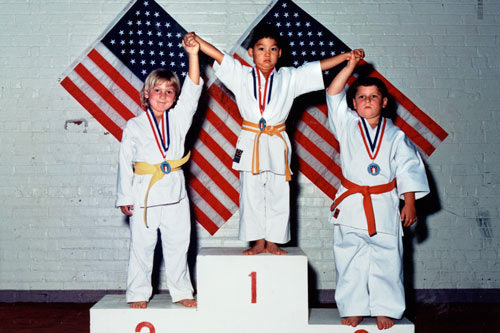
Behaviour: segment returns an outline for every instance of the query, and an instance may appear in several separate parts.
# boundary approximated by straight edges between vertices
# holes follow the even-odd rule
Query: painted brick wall
[[[40,290],[125,289],[129,233],[126,221],[114,206],[117,156],[119,145],[57,82],[61,74],[104,30],[125,5],[126,1],[89,1],[69,0],[26,1],[2,0],[0,4],[0,196],[0,290]],[[500,4],[495,0],[392,1],[316,1],[296,0],[298,4],[326,26],[352,48],[363,47],[370,62],[405,94],[450,133],[449,137],[426,162],[434,189],[432,196],[418,203],[424,215],[418,226],[405,232],[410,283],[417,289],[468,288],[500,288],[500,150],[497,146],[500,142],[500,61]],[[223,50],[228,50],[269,2],[263,0],[229,1],[176,0],[158,2],[188,30],[194,30]],[[332,249],[332,227],[326,222],[330,201],[303,176],[297,176],[301,192],[295,202],[297,221],[293,235],[310,259],[312,277],[318,289],[331,289],[336,286]],[[236,215],[212,238],[201,227],[195,230],[195,246],[245,246],[237,238],[238,220]]]

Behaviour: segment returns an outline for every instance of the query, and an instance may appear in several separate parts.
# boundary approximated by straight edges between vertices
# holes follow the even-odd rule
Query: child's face
[[[281,55],[281,50],[278,45],[275,39],[266,37],[261,39],[257,41],[253,47],[248,50],[249,57],[252,57],[257,68],[261,71],[267,74],[275,67]]]
[[[145,96],[148,100],[149,107],[156,113],[162,113],[169,109],[175,103],[176,99],[175,87],[166,81],[162,80],[157,83],[150,89],[145,92]]]
[[[371,123],[370,120],[378,122],[381,115],[382,109],[386,107],[388,101],[387,97],[383,97],[379,90],[377,86],[372,85],[370,86],[359,86],[353,99],[353,105],[358,115],[366,119]]]

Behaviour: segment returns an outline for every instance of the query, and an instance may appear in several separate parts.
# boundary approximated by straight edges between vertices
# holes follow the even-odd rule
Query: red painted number
[[[140,333],[142,329],[142,328],[146,327],[150,330],[149,331],[148,333],[155,333],[155,328],[151,323],[147,322],[141,322],[136,326],[135,333]]]
[[[256,280],[257,274],[256,272],[252,272],[248,275],[251,277],[251,303],[257,303],[257,290]]]

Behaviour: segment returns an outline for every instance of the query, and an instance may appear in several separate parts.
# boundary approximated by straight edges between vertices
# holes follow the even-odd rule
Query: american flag
[[[142,112],[139,93],[148,74],[154,69],[166,67],[176,72],[183,81],[188,69],[188,57],[182,46],[182,40],[186,31],[161,7],[155,1],[131,1],[106,30],[63,75],[61,82],[62,86],[113,135],[120,141],[123,128],[128,120]]]
[[[139,92],[147,75],[156,68],[166,67],[178,73],[182,81],[187,72],[187,56],[182,48],[181,41],[186,31],[160,6],[155,1],[131,1],[105,31],[62,76],[61,84],[102,126],[119,140],[127,120],[143,111],[140,105]],[[212,235],[238,210],[239,190],[238,173],[230,167],[242,121],[232,95],[215,79],[211,70],[207,67],[206,74],[210,80],[205,110],[198,111],[204,118],[199,127],[193,132],[197,133],[189,166],[188,189],[193,206],[194,218]],[[349,50],[340,40],[292,2],[279,0],[272,2],[240,39],[232,53],[243,62],[251,63],[246,51],[249,33],[260,21],[276,24],[290,43],[291,65],[297,66],[303,63]],[[307,102],[300,103],[307,106],[299,113],[301,118],[296,124],[294,135],[299,170],[329,196],[333,198],[339,183],[338,144],[327,128],[326,105]],[[397,123],[426,155],[430,155],[435,148],[447,135],[442,129],[389,83],[390,91],[400,103]],[[333,72],[325,74],[326,82],[330,82]],[[375,71],[373,75],[381,76]]]
[[[333,200],[340,183],[339,144],[328,128],[327,109],[324,98],[324,91],[319,94],[310,94],[300,97],[287,123],[287,129],[291,135],[297,160],[298,170],[308,178],[327,195]],[[252,64],[247,52],[251,36],[251,31],[258,23],[268,23],[276,26],[288,44],[282,52],[289,57],[284,62],[294,66],[299,66],[307,62],[318,60],[352,50],[326,28],[290,0],[273,0],[239,40],[231,53],[244,64]],[[424,156],[430,156],[436,148],[448,135],[444,130],[378,72],[371,67],[369,75],[378,77],[384,81],[396,104],[397,112],[394,123],[401,128],[417,147]],[[342,66],[323,73],[326,87]],[[297,117],[294,130],[290,131],[292,119],[294,112]]]
[[[62,75],[61,84],[106,130],[121,141],[122,131],[127,121],[143,112],[140,101],[140,91],[147,76],[152,70],[159,68],[167,68],[177,73],[182,83],[188,70],[188,57],[182,46],[182,40],[186,31],[155,1],[130,1],[104,32]],[[210,191],[206,191],[206,179],[191,177],[188,184],[194,197],[193,204],[197,219],[212,235],[217,230],[214,223],[202,213],[208,209],[197,199],[203,197],[210,202]],[[198,165],[203,163],[205,155],[195,150],[192,155],[193,161],[191,168],[196,172]],[[226,220],[231,216],[223,215]],[[218,225],[223,224],[217,220]]]

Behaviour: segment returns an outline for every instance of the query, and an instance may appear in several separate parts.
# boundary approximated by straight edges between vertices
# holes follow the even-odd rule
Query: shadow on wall
[[[416,201],[417,216],[418,220],[416,224],[411,227],[404,229],[403,245],[404,251],[403,257],[404,277],[405,294],[406,302],[406,316],[411,319],[414,319],[416,306],[415,283],[415,275],[414,244],[420,244],[424,242],[428,239],[429,235],[427,224],[427,218],[441,210],[441,205],[434,178],[426,165],[426,172],[430,189],[430,193],[426,196]]]

